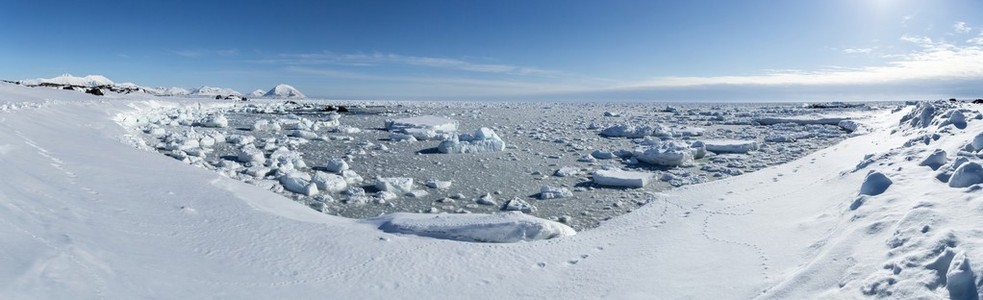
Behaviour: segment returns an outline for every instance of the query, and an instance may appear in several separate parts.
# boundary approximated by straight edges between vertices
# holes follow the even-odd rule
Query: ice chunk
[[[544,200],[551,199],[571,197],[573,196],[572,192],[566,188],[560,187],[555,188],[550,186],[542,186],[538,195],[540,200]]]
[[[385,121],[385,128],[392,133],[397,133],[412,137],[418,140],[424,140],[441,139],[457,131],[458,127],[458,120],[430,115],[419,116]],[[393,136],[393,140],[397,140],[398,137],[402,140],[406,140],[403,136]]]
[[[758,145],[756,141],[740,140],[708,140],[703,142],[707,151],[718,153],[746,153],[758,149]]]
[[[407,193],[406,194],[406,195],[414,198],[420,198],[429,195],[429,194],[430,193],[425,190],[413,190]]]
[[[838,126],[848,132],[853,132],[857,131],[860,127],[859,123],[853,120],[847,120],[849,119],[845,120],[842,120],[837,123]]]
[[[199,125],[203,127],[222,128],[228,127],[228,119],[224,115],[216,114],[212,114],[207,116],[199,121]]]
[[[754,120],[758,123],[762,125],[772,125],[784,123],[789,123],[803,125],[819,124],[820,125],[831,125],[838,126],[840,122],[848,118],[835,117],[819,118],[784,118],[770,117],[768,118],[761,118]]]
[[[705,143],[698,141],[693,143],[690,146],[692,150],[694,160],[695,159],[700,159],[706,156],[707,152]]]
[[[256,140],[254,136],[248,135],[243,135],[233,134],[226,137],[226,142],[232,144],[239,146],[244,146],[244,145],[253,143]]]
[[[960,110],[954,110],[950,113],[948,121],[956,127],[960,129],[965,129],[967,126],[967,119],[964,113]]]
[[[900,123],[903,124],[907,122],[912,127],[919,127],[921,128],[928,127],[931,123],[936,114],[939,109],[936,105],[942,106],[942,103],[935,103],[927,101],[921,101],[916,104],[915,110],[914,109],[906,115],[901,118]]]
[[[258,149],[251,144],[247,144],[247,145],[239,149],[237,156],[237,160],[244,163],[249,163],[260,164],[265,162],[265,155],[263,151]]]
[[[412,135],[403,133],[393,132],[391,133],[390,134],[390,140],[397,142],[407,141],[408,142],[414,142],[418,141],[418,139]]]
[[[948,185],[951,187],[955,187],[959,188],[964,187],[968,187],[975,184],[983,183],[983,167],[979,164],[975,162],[967,162],[960,165],[955,171],[949,180]]]
[[[348,188],[348,184],[344,177],[336,174],[333,174],[317,171],[311,180],[318,188],[319,190],[329,192],[340,192],[344,191]]]
[[[658,146],[646,148],[635,152],[635,158],[639,161],[651,164],[666,166],[679,166],[685,164],[693,159],[693,152],[689,147],[678,144],[674,142],[669,142]]]
[[[571,167],[561,167],[561,168],[556,171],[555,171],[554,175],[560,177],[568,177],[577,176],[583,174],[580,169],[581,168]]]
[[[317,134],[313,132],[305,130],[291,130],[287,132],[288,136],[301,138],[306,139],[314,139],[319,138]]]
[[[652,127],[646,126],[637,126],[629,124],[619,124],[608,128],[601,131],[600,135],[607,137],[618,137],[637,138],[641,138],[646,136],[651,135],[654,130]]]
[[[704,128],[692,127],[684,127],[677,129],[673,130],[674,135],[678,135],[686,137],[689,136],[702,136],[705,131],[705,129]]]
[[[878,195],[886,191],[893,182],[893,181],[883,174],[875,170],[871,170],[867,175],[860,189],[860,194],[865,195]]]
[[[401,195],[409,192],[413,190],[413,185],[414,181],[413,178],[403,177],[389,177],[387,178],[379,177],[375,185],[376,188],[383,191],[389,191]]]
[[[452,181],[441,181],[433,178],[429,178],[425,183],[426,186],[431,188],[442,189],[448,189],[452,185]]]
[[[928,166],[934,170],[938,169],[948,161],[946,156],[946,152],[940,149],[936,149],[936,150],[922,161],[919,165],[924,166]]]
[[[506,202],[502,209],[508,211],[520,211],[524,213],[531,213],[537,210],[535,207],[524,200],[518,197],[514,197],[514,198]]]
[[[344,160],[340,159],[331,159],[326,163],[324,167],[327,171],[335,173],[340,173],[345,170],[349,170],[349,165]]]
[[[473,136],[465,134],[453,136],[449,139],[445,140],[438,145],[438,151],[445,153],[466,153],[493,152],[504,151],[505,147],[504,141],[492,130],[488,128],[480,128]]]
[[[317,194],[318,190],[316,185],[309,182],[310,176],[306,174],[297,172],[293,172],[282,176],[279,179],[280,184],[288,191],[300,194],[307,196],[311,196]]]
[[[378,203],[385,203],[385,202],[393,200],[399,197],[398,195],[390,191],[378,191],[374,196],[377,200]]]
[[[391,233],[409,234],[433,238],[475,242],[490,242],[503,243],[539,240],[575,235],[576,231],[563,224],[530,216],[519,212],[503,212],[494,214],[437,214],[439,215],[401,213],[389,214],[379,217],[376,221],[380,224],[379,229]]]
[[[945,275],[946,283],[946,288],[949,293],[950,299],[978,299],[978,290],[975,281],[975,275],[971,268],[969,259],[964,252],[959,252],[952,260]]]
[[[281,129],[280,125],[276,123],[271,122],[267,120],[257,120],[251,127],[253,131],[280,131]]]
[[[599,149],[594,151],[590,154],[595,158],[600,159],[610,159],[614,158],[614,154],[612,152],[604,150]]]
[[[267,162],[267,166],[278,168],[294,169],[297,168],[306,168],[306,163],[302,157],[302,153],[298,151],[293,151],[281,146],[271,153]]]
[[[639,172],[619,170],[615,169],[616,170],[598,170],[593,173],[593,183],[604,186],[626,187],[633,188],[641,188],[648,184],[654,174],[643,172]]]
[[[244,170],[243,173],[251,176],[257,178],[262,178],[266,176],[271,170],[270,168],[257,164],[254,164],[254,165]]]
[[[478,199],[476,201],[477,204],[486,205],[497,205],[497,203],[494,198],[490,193],[486,193],[486,194],[482,196]]]
[[[452,119],[430,115],[426,115],[420,116],[385,121],[385,126],[388,130],[412,128],[422,128],[431,129],[436,131],[449,132],[453,132],[457,130],[458,125],[458,121]]]
[[[343,170],[341,173],[342,177],[345,178],[346,182],[350,185],[356,185],[360,184],[364,181],[363,177],[362,177],[354,171],[352,170]]]
[[[972,148],[976,151],[978,151],[983,150],[983,132],[980,133],[976,135],[971,143]]]
[[[773,135],[765,136],[764,140],[767,142],[782,143],[789,143],[794,142],[798,139],[792,135],[777,134]]]

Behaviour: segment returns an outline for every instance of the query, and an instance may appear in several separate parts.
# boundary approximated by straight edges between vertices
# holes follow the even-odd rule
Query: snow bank
[[[505,151],[505,142],[492,130],[484,127],[479,129],[472,135],[463,134],[454,136],[442,142],[438,145],[438,151],[442,153],[468,153],[491,152]]]
[[[379,223],[379,229],[391,233],[408,234],[434,238],[473,242],[509,243],[515,242],[541,240],[574,235],[576,231],[564,224],[534,217],[518,212],[504,212],[492,214],[440,214],[436,215],[403,213],[387,214],[371,221]]]
[[[639,172],[619,170],[615,169],[616,170],[598,170],[594,172],[592,177],[595,184],[606,186],[620,187],[637,188],[641,188],[648,184],[654,174],[643,172]]]

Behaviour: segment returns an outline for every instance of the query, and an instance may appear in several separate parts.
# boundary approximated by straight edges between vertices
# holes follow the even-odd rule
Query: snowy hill
[[[21,84],[28,85],[36,85],[49,84],[66,85],[86,87],[107,86],[114,85],[114,82],[101,75],[88,75],[84,77],[77,77],[67,73],[56,77],[47,79],[41,78],[21,81]]]
[[[249,94],[248,96],[253,97],[263,97],[266,93],[265,91],[261,89],[257,89],[250,93]]]
[[[170,88],[164,89],[163,94],[161,95],[172,96],[182,96],[191,94],[192,93],[188,90],[184,88],[176,87],[172,87]]]
[[[285,84],[279,84],[273,88],[266,93],[263,97],[276,98],[305,98],[305,95],[298,90],[292,86]]]
[[[241,93],[230,88],[223,88],[206,86],[202,86],[191,91],[189,95],[202,96],[215,96],[217,95],[226,96],[230,95],[241,96]]]
[[[868,131],[794,161],[739,176],[647,195],[633,211],[575,235],[545,241],[491,244],[434,239],[412,233],[422,228],[446,233],[482,225],[475,214],[402,214],[367,220],[354,220],[323,214],[257,185],[247,184],[160,154],[137,137],[150,127],[147,120],[222,112],[235,104],[228,101],[155,97],[143,94],[95,96],[71,91],[29,88],[0,82],[0,196],[0,261],[0,293],[4,299],[153,298],[180,299],[210,297],[264,299],[357,298],[377,298],[730,299],[978,299],[983,259],[983,173],[983,106],[961,103],[922,103],[869,112],[861,121]],[[213,134],[178,146],[197,149],[225,129],[203,128],[197,132]]]

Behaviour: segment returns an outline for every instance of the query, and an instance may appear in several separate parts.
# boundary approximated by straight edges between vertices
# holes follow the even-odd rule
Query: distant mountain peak
[[[283,84],[279,84],[265,93],[264,97],[277,98],[305,98],[305,95],[291,85]]]
[[[206,96],[214,96],[219,95],[224,96],[233,95],[238,96],[242,96],[242,94],[230,88],[225,88],[206,86],[202,86],[191,91],[191,95]]]
[[[56,77],[48,79],[41,78],[30,80],[23,80],[21,84],[29,85],[52,84],[79,86],[87,87],[106,86],[114,85],[113,81],[101,75],[88,75],[83,77],[79,77],[66,73]]]

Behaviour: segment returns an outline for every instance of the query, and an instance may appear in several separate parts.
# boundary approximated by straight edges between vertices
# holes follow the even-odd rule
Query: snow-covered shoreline
[[[983,260],[981,237],[973,226],[982,221],[980,187],[954,188],[936,180],[937,170],[917,165],[937,147],[954,156],[983,129],[983,121],[971,118],[963,129],[947,126],[912,127],[898,122],[911,106],[895,113],[883,112],[862,122],[873,130],[797,160],[743,175],[648,196],[649,204],[576,235],[544,241],[507,244],[479,244],[386,233],[377,224],[321,214],[264,189],[195,168],[153,152],[134,150],[122,124],[135,120],[117,118],[134,110],[191,105],[233,105],[227,102],[131,95],[98,97],[80,93],[0,84],[0,140],[0,166],[8,172],[0,183],[0,264],[0,296],[10,299],[67,298],[318,298],[378,298],[395,296],[421,298],[719,298],[855,298],[867,296],[947,297],[946,285],[933,285],[940,271],[929,267],[937,257],[964,258],[971,266]],[[889,176],[894,183],[879,195],[858,195],[865,176],[873,168]],[[948,264],[942,278],[977,281],[979,267],[949,276]],[[908,142],[927,133],[929,144]],[[978,108],[967,104],[968,113],[978,114]],[[930,114],[941,120],[941,111]]]

